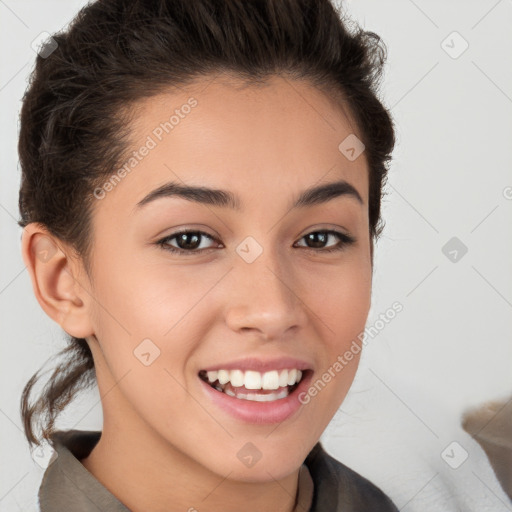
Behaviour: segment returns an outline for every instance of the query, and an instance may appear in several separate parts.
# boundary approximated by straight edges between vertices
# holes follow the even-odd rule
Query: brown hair
[[[255,85],[276,74],[310,82],[332,98],[340,98],[348,108],[364,144],[369,173],[369,218],[371,243],[380,236],[383,226],[380,216],[380,204],[395,138],[392,118],[377,96],[387,50],[377,34],[363,30],[354,23],[354,31],[347,28],[352,24],[330,0],[153,0],[99,0],[81,9],[66,31],[53,35],[53,41],[38,56],[22,105],[18,148],[22,173],[19,203],[21,228],[32,222],[41,223],[55,236],[68,244],[82,259],[89,274],[92,207],[95,200],[93,192],[117,166],[128,146],[129,126],[135,102],[174,86],[178,87],[203,77],[228,72]],[[66,360],[56,368],[36,401],[30,405],[28,396],[39,377],[39,371],[26,384],[21,397],[21,413],[26,437],[31,444],[39,442],[32,428],[38,420],[44,439],[50,441],[56,417],[80,390],[95,383],[93,356],[85,340],[68,335],[68,345],[58,354]]]

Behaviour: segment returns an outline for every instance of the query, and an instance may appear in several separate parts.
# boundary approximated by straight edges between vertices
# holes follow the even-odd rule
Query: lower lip
[[[261,402],[235,398],[217,390],[198,377],[205,391],[210,399],[222,409],[237,419],[248,423],[265,424],[279,423],[289,418],[303,405],[299,400],[300,394],[308,389],[310,381],[312,377],[312,372],[308,371],[294,391],[284,398],[268,402]]]

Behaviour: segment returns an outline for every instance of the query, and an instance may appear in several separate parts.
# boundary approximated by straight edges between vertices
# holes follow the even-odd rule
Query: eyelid
[[[301,238],[312,232],[336,232],[342,235],[349,237],[351,236],[348,230],[336,224],[332,224],[326,223],[328,224],[314,224],[309,226],[305,228],[299,238]]]
[[[220,237],[207,225],[201,224],[185,224],[187,225],[175,226],[172,230],[168,235],[162,236],[162,233],[168,232],[169,228],[160,231],[154,236],[157,241],[170,236],[174,236],[184,232],[197,232],[204,233],[212,238],[216,238]]]

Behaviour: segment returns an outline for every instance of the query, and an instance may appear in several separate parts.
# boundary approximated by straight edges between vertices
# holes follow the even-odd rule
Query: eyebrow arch
[[[177,196],[198,203],[219,207],[230,208],[237,211],[242,210],[241,202],[238,196],[229,191],[204,187],[184,185],[174,182],[169,182],[152,191],[136,204],[137,209],[159,198]],[[355,198],[361,205],[365,204],[356,188],[345,180],[334,182],[317,186],[304,190],[293,204],[290,209],[302,208],[327,202],[338,197],[345,196]]]

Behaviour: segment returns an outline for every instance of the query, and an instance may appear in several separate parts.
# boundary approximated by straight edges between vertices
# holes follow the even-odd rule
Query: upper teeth
[[[296,369],[284,370],[278,371],[274,370],[263,373],[249,370],[245,372],[237,369],[233,370],[222,370],[208,371],[207,376],[210,383],[214,383],[217,379],[221,385],[226,384],[229,380],[234,388],[243,386],[248,389],[265,389],[270,390],[277,389],[288,385],[292,385],[301,380],[302,372]]]

